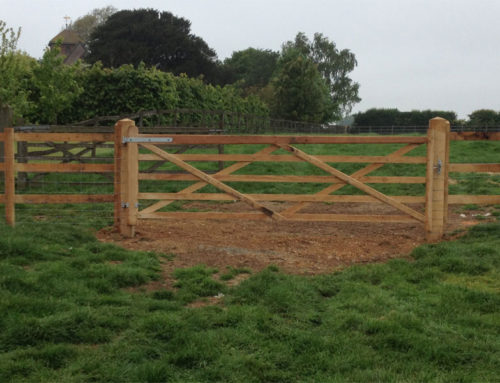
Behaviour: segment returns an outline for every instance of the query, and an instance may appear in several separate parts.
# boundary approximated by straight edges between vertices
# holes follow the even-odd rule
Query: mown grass
[[[239,382],[422,382],[497,382],[500,372],[500,221],[472,228],[468,234],[456,241],[420,246],[411,255],[413,260],[392,260],[385,264],[354,266],[338,272],[312,277],[286,275],[273,266],[252,275],[236,287],[228,287],[222,282],[248,270],[240,269],[215,270],[202,265],[175,271],[176,288],[150,291],[142,286],[159,278],[162,262],[170,262],[172,255],[126,251],[113,245],[101,243],[88,231],[67,226],[53,226],[43,223],[25,224],[13,229],[2,225],[0,232],[0,382],[167,382],[209,382],[216,381]],[[224,293],[218,305],[188,309],[186,303]]]

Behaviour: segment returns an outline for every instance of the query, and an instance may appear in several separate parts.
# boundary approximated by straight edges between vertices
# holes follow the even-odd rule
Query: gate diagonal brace
[[[350,176],[357,179],[366,175],[384,166],[384,163],[372,163],[357,171]],[[410,144],[403,147],[388,155],[387,157],[399,157],[407,153],[420,146],[419,144]],[[286,215],[290,215],[296,213],[310,204],[311,203],[305,202],[301,202],[288,208],[281,212],[281,214]],[[334,184],[329,186],[325,188],[316,193],[316,195],[328,195],[335,191],[339,190],[345,186],[345,184]]]
[[[218,176],[230,174],[247,166],[253,162],[237,162],[222,170],[213,175],[214,179]],[[174,202],[173,200],[162,200],[154,204],[141,211],[141,214],[152,213]],[[178,192],[178,194],[187,193],[193,193],[207,185],[207,183],[203,181],[200,181]],[[269,154],[279,148],[278,146],[272,145],[267,147],[256,153],[256,155],[263,154]],[[177,152],[172,154],[181,154]]]
[[[159,156],[171,162],[195,176],[201,180],[233,196],[265,214],[275,220],[285,220],[286,218],[280,214],[258,203],[258,202],[244,194],[236,190],[216,179],[183,161],[173,154],[165,152],[154,145],[145,143],[141,143],[139,144]]]
[[[390,197],[380,192],[352,177],[336,169],[315,157],[308,154],[296,148],[289,145],[280,145],[281,148],[290,152],[299,158],[331,174],[341,180],[375,198],[411,216],[421,222],[425,222],[425,216]]]

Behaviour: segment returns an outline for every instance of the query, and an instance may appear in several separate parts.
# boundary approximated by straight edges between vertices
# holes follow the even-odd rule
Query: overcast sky
[[[500,0],[135,0],[0,0],[0,18],[10,27],[23,29],[18,47],[36,58],[40,57],[49,40],[57,34],[65,24],[64,16],[70,16],[74,20],[95,8],[111,5],[119,9],[151,8],[168,11],[192,21],[192,33],[203,38],[217,53],[220,60],[230,56],[232,52],[250,47],[279,50],[283,42],[293,39],[300,30],[311,38],[315,32],[320,32],[336,43],[338,49],[350,49],[356,56],[359,65],[350,75],[360,86],[361,101],[354,109],[360,112],[373,107],[396,107],[401,110],[424,109],[454,110],[462,119],[479,108],[500,109]]]

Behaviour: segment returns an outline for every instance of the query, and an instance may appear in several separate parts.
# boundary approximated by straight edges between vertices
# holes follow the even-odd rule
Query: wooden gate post
[[[448,207],[448,184],[450,124],[447,120],[438,117],[430,120],[428,132],[427,155],[426,194],[425,219],[426,237],[429,242],[440,240],[444,232],[444,227],[447,221]]]
[[[129,142],[125,142],[123,138],[136,137],[138,134],[138,129],[135,125],[134,121],[129,119],[124,119],[117,122],[115,126],[115,225],[123,236],[132,237],[135,235],[135,227],[137,222],[138,204],[138,147],[137,143]]]
[[[11,226],[15,226],[15,165],[14,142],[14,128],[10,127],[4,129],[5,138],[4,141],[4,163],[5,195],[5,215],[7,224]]]

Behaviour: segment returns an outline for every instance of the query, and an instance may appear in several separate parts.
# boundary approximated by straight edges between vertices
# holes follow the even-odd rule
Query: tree
[[[481,109],[473,112],[469,115],[469,125],[474,126],[500,126],[500,112],[497,113],[496,111],[488,109]]]
[[[238,82],[241,87],[246,88],[263,88],[269,83],[273,74],[276,69],[276,65],[279,57],[279,53],[271,50],[264,50],[252,48],[233,52],[232,56],[224,61],[224,66],[230,75],[229,82],[232,83]]]
[[[35,60],[17,49],[17,44],[21,31],[20,27],[17,32],[11,28],[7,28],[6,23],[0,20],[0,35],[1,39],[0,46],[0,104],[9,104],[13,109],[14,115],[14,119],[20,118],[29,110],[30,106],[28,99],[29,92],[26,89],[26,84],[30,81],[32,74],[32,69],[35,64]]]
[[[64,57],[60,55],[60,47],[53,49],[47,49],[44,54],[42,59],[39,63],[33,70],[32,88],[30,96],[35,106],[32,111],[31,117],[31,121],[41,123],[57,124],[59,115],[66,109],[69,108],[82,91],[82,89],[76,80],[76,72],[80,68],[77,66],[70,66],[63,64]]]
[[[90,52],[87,59],[91,64],[101,60],[105,66],[118,67],[124,64],[130,64],[137,66],[142,61],[148,66],[153,66],[158,69],[176,74],[185,73],[190,76],[204,75],[207,80],[212,81],[217,77],[216,52],[208,46],[204,40],[191,33],[191,23],[186,19],[177,17],[169,12],[161,12],[151,9],[139,9],[137,10],[123,10],[112,15],[91,34],[89,45]]]
[[[329,88],[330,95],[335,106],[334,118],[338,119],[349,114],[355,104],[361,100],[358,95],[359,89],[359,84],[352,81],[348,76],[351,71],[358,65],[354,54],[346,49],[338,50],[334,42],[330,42],[327,38],[320,33],[315,33],[312,43],[303,32],[299,32],[294,41],[290,41],[284,44],[283,50],[293,48],[298,50],[316,64],[318,69]]]
[[[87,44],[90,38],[92,32],[99,26],[106,22],[107,19],[113,14],[117,12],[116,8],[112,6],[108,6],[106,7],[93,9],[92,11],[85,15],[78,18],[72,23],[71,28],[73,30],[81,37],[83,41]]]
[[[335,107],[330,96],[328,86],[319,72],[315,63],[308,57],[298,50],[293,48],[287,48],[284,52],[278,63],[277,73],[272,83],[274,90],[274,97],[273,114],[277,117],[289,119],[313,122],[328,122],[334,117]]]

